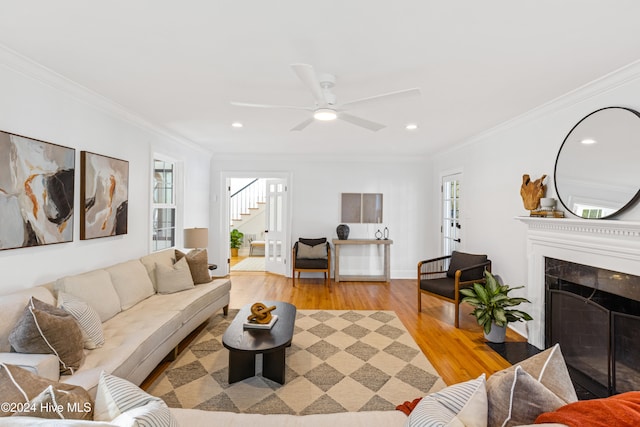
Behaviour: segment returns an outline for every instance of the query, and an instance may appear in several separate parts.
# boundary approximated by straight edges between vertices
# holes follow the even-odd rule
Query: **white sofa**
[[[10,353],[9,334],[22,314],[31,296],[49,304],[56,305],[56,289],[61,285],[59,281],[0,296],[0,310],[3,318],[0,324],[0,361],[24,367],[45,378],[83,387],[94,397],[101,370],[120,377],[139,385],[166,356],[186,337],[196,328],[220,309],[227,311],[230,298],[231,281],[227,279],[216,279],[208,283],[196,285],[190,289],[168,294],[155,293],[156,285],[155,271],[157,264],[172,266],[174,261],[174,249],[169,249],[112,266],[61,279],[87,290],[81,297],[102,314],[106,312],[118,312],[102,324],[105,341],[103,346],[92,350],[85,350],[85,360],[75,374],[59,376],[59,362],[55,355]]]

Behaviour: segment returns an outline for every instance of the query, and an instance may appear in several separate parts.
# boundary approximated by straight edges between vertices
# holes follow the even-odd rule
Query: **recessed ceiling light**
[[[407,124],[406,127],[407,130],[416,130],[418,127],[418,125],[414,123],[409,123],[411,124]]]
[[[314,118],[318,120],[324,121],[328,121],[336,119],[337,117],[336,111],[332,109],[328,108],[320,108],[314,111]]]
[[[232,127],[237,128],[242,128],[243,126],[244,125],[240,122],[233,122],[232,125]]]
[[[586,138],[580,141],[580,142],[585,145],[588,145],[595,144],[597,141],[591,138]]]

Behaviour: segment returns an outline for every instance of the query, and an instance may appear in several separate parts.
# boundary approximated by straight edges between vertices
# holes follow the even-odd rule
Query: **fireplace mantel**
[[[528,322],[528,339],[531,344],[539,348],[544,348],[544,307],[545,299],[544,266],[545,257],[549,257],[640,276],[640,222],[616,220],[589,220],[577,218],[555,218],[517,217],[516,219],[527,225],[528,286],[527,295],[532,302],[531,315],[535,320]]]

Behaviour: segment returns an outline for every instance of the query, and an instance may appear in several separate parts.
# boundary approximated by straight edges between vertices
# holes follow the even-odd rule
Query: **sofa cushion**
[[[439,391],[429,394],[418,403],[409,416],[406,425],[408,427],[447,426],[487,427],[487,399],[485,375],[483,374],[476,379],[461,383],[455,384]]]
[[[327,248],[325,244],[320,244],[313,246],[311,246],[301,242],[298,242],[297,259],[327,259],[328,255],[327,252]]]
[[[26,370],[40,377],[53,381],[58,381],[60,377],[59,361],[56,355],[50,354],[30,354],[10,352],[6,353],[0,353],[0,363],[2,363],[16,366]]]
[[[104,344],[104,339],[102,323],[98,314],[88,303],[75,296],[62,292],[58,292],[58,306],[73,316],[79,324],[83,335],[83,344],[85,349],[94,349]]]
[[[195,287],[186,258],[182,258],[172,266],[166,266],[162,264],[157,264],[155,269],[157,290],[160,294],[174,293]]]
[[[116,424],[123,425],[157,427],[178,427],[177,422],[162,399],[148,394],[132,383],[126,380],[103,372],[100,377],[95,403],[95,412],[94,419],[98,421],[112,421]]]
[[[121,309],[126,310],[155,293],[155,289],[145,267],[138,259],[124,262],[105,269],[110,275],[113,286],[119,297]]]
[[[452,254],[449,267],[447,272],[447,276],[453,278],[457,270],[478,264],[483,263],[487,261],[487,255],[479,255],[453,251]],[[468,281],[483,278],[485,267],[478,267],[478,268],[463,272],[460,279],[462,281]]]
[[[48,396],[64,396],[65,402],[69,402],[71,405],[64,404],[62,414],[65,418],[84,419],[93,419],[93,402],[86,390],[80,387],[47,380],[19,367],[0,363],[0,394],[2,402],[11,403],[24,403],[33,401],[39,397],[39,401],[46,401]],[[0,409],[0,417],[11,416],[14,412],[7,412],[6,409],[15,409],[4,405]],[[39,403],[37,404],[35,409],[40,409]],[[83,410],[74,411],[75,407]],[[77,406],[72,405],[75,401]]]
[[[157,291],[157,286],[155,268],[156,270],[156,264],[161,264],[167,266],[172,266],[175,262],[175,253],[174,249],[167,249],[161,251],[155,252],[147,255],[140,258],[141,263],[144,265],[147,271],[148,275]]]
[[[46,286],[39,286],[22,290],[7,295],[3,295],[0,299],[0,313],[2,313],[2,320],[0,323],[0,352],[9,352],[11,348],[8,338],[14,326],[23,314],[24,308],[32,296],[48,304],[55,305],[55,298],[52,292]]]
[[[94,396],[101,370],[123,378],[129,378],[142,362],[151,356],[156,354],[159,348],[176,333],[182,325],[181,318],[181,313],[169,309],[161,304],[162,300],[158,299],[159,295],[155,295],[120,313],[103,324],[105,343],[102,347],[87,352],[85,360],[80,369],[74,375],[62,377],[60,381],[71,384],[80,385],[89,391]]]
[[[490,377],[487,383],[487,390],[489,405],[489,426],[509,426],[533,423],[538,415],[544,412],[552,411],[568,403],[576,401],[577,397],[567,370],[559,345],[556,345],[516,365],[496,373]]]
[[[231,281],[228,279],[216,279],[209,283],[200,285],[188,290],[178,293],[162,295],[158,293],[154,298],[159,304],[167,310],[172,310],[180,313],[181,323],[185,324],[205,308],[228,295],[231,288]]]
[[[196,285],[210,282],[213,279],[209,272],[208,265],[208,255],[206,249],[194,249],[185,254],[179,250],[175,250],[176,261],[186,257],[193,280]]]
[[[112,283],[110,274],[104,269],[92,271],[82,274],[61,278],[56,281],[54,287],[59,292],[61,291],[73,295],[90,304],[99,315],[102,322],[106,321],[121,311],[120,299]]]
[[[15,326],[9,337],[12,348],[18,353],[55,354],[60,361],[60,373],[73,373],[80,365],[84,359],[82,332],[76,320],[66,311],[40,301],[32,297],[24,309],[23,314]]]

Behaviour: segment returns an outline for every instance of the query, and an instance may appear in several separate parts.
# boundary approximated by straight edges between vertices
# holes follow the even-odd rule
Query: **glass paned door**
[[[265,231],[265,267],[266,271],[282,275],[286,275],[286,253],[285,249],[286,237],[287,188],[285,179],[268,179],[266,184],[267,188],[267,193],[266,220],[267,228]]]
[[[443,176],[441,187],[442,197],[442,222],[441,229],[444,255],[449,255],[455,250],[459,249],[461,242],[460,232],[461,228],[460,219],[460,190],[461,174]]]

